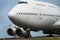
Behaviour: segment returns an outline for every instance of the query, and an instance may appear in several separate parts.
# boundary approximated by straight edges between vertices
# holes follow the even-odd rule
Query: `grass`
[[[60,40],[60,37],[34,37],[30,38],[10,38],[0,39],[1,40]]]

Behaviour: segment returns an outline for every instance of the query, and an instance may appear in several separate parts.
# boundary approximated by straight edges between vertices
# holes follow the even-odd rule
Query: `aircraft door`
[[[38,14],[38,18],[41,19],[43,18],[43,14],[41,8],[39,7],[34,7],[34,12]]]

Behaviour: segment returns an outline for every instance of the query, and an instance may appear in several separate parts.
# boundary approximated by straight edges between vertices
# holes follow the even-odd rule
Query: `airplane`
[[[7,31],[7,33],[11,36],[16,36],[16,35],[20,37],[20,36],[24,35],[23,36],[27,38],[27,37],[31,37],[30,31],[38,31],[42,30],[44,34],[49,34],[49,37],[53,37],[52,33],[53,34],[60,34],[60,9],[59,11],[60,7],[59,6],[49,3],[40,1],[32,0],[19,0],[21,1],[17,3],[16,6],[13,7],[9,13],[8,16],[11,22],[17,26],[18,27],[9,28]],[[21,28],[22,28],[22,29],[21,30]]]

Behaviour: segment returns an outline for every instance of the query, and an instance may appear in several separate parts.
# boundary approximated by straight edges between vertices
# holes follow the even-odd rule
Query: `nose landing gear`
[[[45,37],[55,37],[51,34],[50,34]]]

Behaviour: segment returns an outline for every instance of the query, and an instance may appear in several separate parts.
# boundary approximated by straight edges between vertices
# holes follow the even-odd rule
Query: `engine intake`
[[[21,36],[23,35],[23,33],[21,29],[18,29],[15,31],[16,35]]]
[[[13,36],[15,36],[15,32],[16,28],[9,28],[7,31],[8,35]]]

